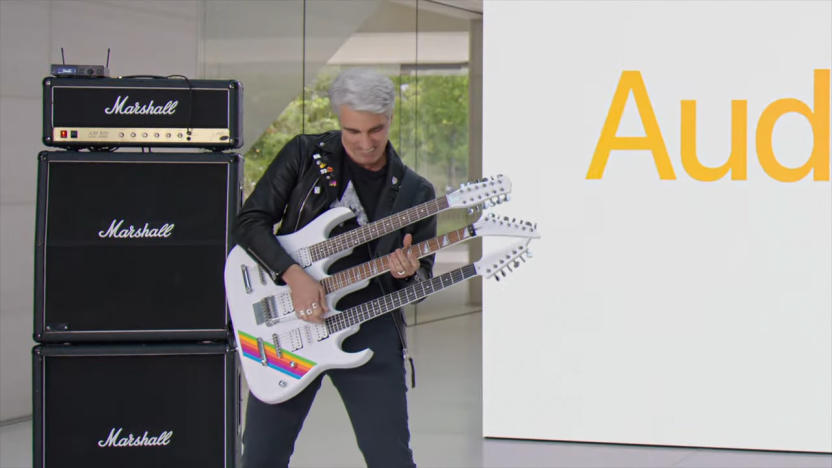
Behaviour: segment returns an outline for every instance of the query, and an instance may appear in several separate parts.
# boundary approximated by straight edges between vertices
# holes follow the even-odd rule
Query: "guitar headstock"
[[[506,216],[499,216],[493,213],[489,213],[473,224],[474,229],[478,236],[501,236],[531,238],[537,238],[542,237],[537,229],[537,224],[519,219]]]
[[[498,252],[483,258],[473,264],[478,274],[486,278],[495,277],[499,282],[501,274],[503,278],[507,275],[506,270],[513,271],[513,268],[519,267],[521,261],[525,262],[527,257],[531,257],[528,251],[528,245],[531,240],[522,240]]]
[[[507,176],[500,175],[482,179],[476,181],[461,184],[459,189],[445,195],[449,204],[449,208],[474,208],[479,207],[488,208],[496,205],[508,200],[508,195],[511,191],[511,183]]]

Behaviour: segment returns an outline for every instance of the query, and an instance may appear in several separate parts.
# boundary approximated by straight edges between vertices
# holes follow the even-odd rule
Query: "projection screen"
[[[487,437],[825,452],[832,452],[832,195],[830,180],[830,69],[832,65],[832,1],[664,1],[490,1],[484,1],[484,174],[506,173],[513,183],[512,201],[499,207],[499,213],[538,221],[543,237],[530,245],[535,256],[499,283],[487,281],[484,288],[483,333],[483,433]],[[501,241],[485,238],[484,253],[497,249]]]

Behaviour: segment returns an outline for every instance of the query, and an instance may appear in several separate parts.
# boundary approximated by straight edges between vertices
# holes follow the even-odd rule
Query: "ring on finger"
[[[401,276],[405,274],[406,272],[403,270],[399,271],[396,273]]]
[[[314,308],[318,308],[318,304],[317,302],[313,302],[312,304],[311,302],[311,308],[316,309]]]

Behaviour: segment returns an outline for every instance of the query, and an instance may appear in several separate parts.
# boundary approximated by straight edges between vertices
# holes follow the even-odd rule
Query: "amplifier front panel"
[[[223,280],[223,269],[229,243],[229,222],[236,210],[237,160],[234,155],[216,155],[204,161],[184,160],[141,160],[142,154],[134,154],[121,161],[57,160],[47,154],[41,168],[44,184],[39,193],[39,244],[37,249],[36,332],[45,341],[74,338],[87,340],[136,339],[176,339],[178,335],[209,338],[222,337],[228,328]]]
[[[82,467],[86,468],[188,466],[229,468],[235,464],[239,415],[238,395],[239,381],[233,353],[224,344],[152,345],[44,345],[33,348],[34,464],[37,468]]]

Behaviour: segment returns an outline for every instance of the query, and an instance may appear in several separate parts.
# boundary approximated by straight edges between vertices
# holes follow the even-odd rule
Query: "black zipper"
[[[296,232],[301,221],[301,215],[302,211],[312,192],[319,182],[320,176],[316,179],[312,185],[309,189],[298,211],[296,224],[292,232]]]

